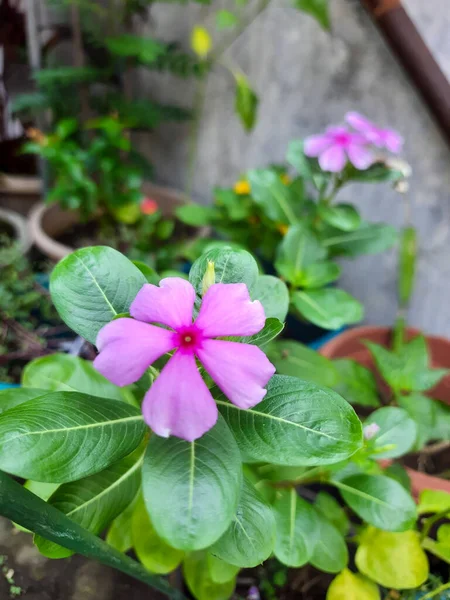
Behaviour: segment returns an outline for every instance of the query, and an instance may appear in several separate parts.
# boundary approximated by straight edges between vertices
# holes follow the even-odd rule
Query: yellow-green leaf
[[[380,600],[380,594],[378,586],[363,575],[352,573],[349,569],[344,569],[332,582],[327,592],[326,600]]]
[[[412,589],[421,585],[427,580],[429,572],[428,559],[420,544],[418,532],[412,530],[398,533],[382,531],[369,526],[362,536],[361,543],[357,550],[355,560],[357,567],[363,574],[384,587],[398,589]]]
[[[448,510],[450,513],[450,494],[441,490],[436,490],[426,489],[421,492],[419,497],[418,514],[433,513],[439,513]]]

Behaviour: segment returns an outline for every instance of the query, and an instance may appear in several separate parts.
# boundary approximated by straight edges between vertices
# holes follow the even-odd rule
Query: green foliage
[[[417,433],[417,426],[415,421],[410,417],[406,411],[401,408],[393,407],[383,407],[372,413],[364,423],[365,427],[375,422],[378,425],[379,429],[376,435],[370,440],[370,444],[373,449],[374,457],[381,459],[386,458],[395,458],[403,455],[409,452],[413,447],[416,441]]]
[[[232,28],[238,24],[239,20],[235,14],[227,10],[221,10],[216,13],[216,27],[219,31],[222,30]]]
[[[323,288],[325,289],[297,291],[292,294],[292,301],[293,305],[300,313],[304,318],[318,326],[323,328],[335,330],[340,328],[346,324],[355,323],[361,320],[363,316],[363,307],[358,301],[345,291],[334,288]]]
[[[104,40],[105,46],[112,54],[129,59],[135,59],[139,64],[146,65],[152,65],[159,56],[164,53],[165,49],[163,44],[149,37],[142,37],[130,34],[123,34],[117,37],[109,37]]]
[[[204,552],[195,552],[187,555],[183,563],[183,573],[189,589],[197,600],[228,600],[233,593],[235,587],[236,579],[233,575],[229,581],[219,583],[215,582],[209,569],[208,553]]]
[[[377,585],[367,578],[358,573],[355,574],[346,568],[333,580],[327,592],[326,600],[380,600],[381,596]]]
[[[289,307],[289,293],[287,288],[283,281],[276,277],[269,275],[263,275],[258,277],[257,281],[252,289],[252,298],[260,301],[264,308],[266,318],[276,318],[283,323],[286,318]]]
[[[330,29],[329,2],[329,0],[295,0],[295,6],[301,10],[312,15],[319,23],[322,27],[326,30]]]
[[[323,243],[332,256],[338,256],[355,257],[361,254],[374,254],[385,251],[391,247],[396,243],[398,235],[396,229],[391,226],[379,223],[372,224],[362,221],[360,226],[356,231],[346,232],[330,229],[324,232],[323,237]]]
[[[352,404],[377,408],[380,404],[376,381],[374,375],[366,368],[355,361],[350,359],[338,359],[333,361],[334,366],[338,373],[337,383],[332,386],[339,394]]]
[[[337,573],[347,566],[348,560],[348,550],[343,536],[337,528],[332,523],[332,522],[319,511],[314,511],[314,517],[317,530],[312,556],[310,561],[313,566],[327,573]]]
[[[406,305],[410,299],[413,292],[417,257],[417,233],[414,227],[407,227],[402,230],[399,254],[399,270],[398,293],[399,301],[401,305]]]
[[[350,525],[349,519],[344,509],[335,498],[326,492],[320,491],[317,495],[314,504],[315,508],[335,526],[341,534],[345,536],[348,532]]]
[[[258,97],[251,87],[246,77],[239,73],[236,76],[235,108],[235,110],[247,132],[251,131],[254,127],[256,121],[257,111],[259,101]]]

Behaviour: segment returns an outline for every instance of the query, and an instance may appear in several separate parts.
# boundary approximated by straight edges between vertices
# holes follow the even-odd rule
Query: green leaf
[[[220,31],[226,29],[232,28],[239,23],[238,17],[231,12],[227,10],[219,10],[216,14],[216,28]]]
[[[127,553],[133,546],[132,537],[132,519],[136,503],[136,499],[116,518],[115,518],[108,530],[106,538],[106,542],[111,546],[121,552]]]
[[[272,509],[249,482],[244,479],[240,500],[231,524],[223,535],[209,548],[210,552],[227,563],[243,568],[255,567],[265,561],[272,554],[275,538],[275,522]]]
[[[216,556],[208,552],[207,561],[208,569],[210,577],[214,583],[219,584],[227,583],[235,577],[240,572],[240,568],[225,562]]]
[[[293,224],[297,222],[294,210],[294,203],[291,190],[281,181],[279,173],[274,169],[249,170],[248,178],[251,188],[252,197],[255,202],[269,219],[277,223],[288,224]]]
[[[363,170],[360,170],[354,167],[350,164],[347,165],[346,177],[352,181],[358,181],[364,183],[373,183],[392,182],[404,179],[404,174],[399,170],[389,167],[386,163],[380,162],[376,162],[367,169]]]
[[[0,416],[0,468],[17,476],[38,481],[53,483],[62,483],[76,480],[101,471],[134,450],[142,440],[146,431],[140,410],[124,403],[73,392],[53,392],[11,409]]]
[[[301,567],[310,560],[314,544],[313,541],[316,537],[318,532],[316,520],[314,516],[314,510],[311,505],[298,495],[295,489],[279,490],[274,506],[276,529],[276,537],[274,553],[277,559],[282,563],[290,567]]]
[[[301,140],[294,140],[289,143],[286,159],[286,161],[296,169],[303,179],[312,180],[312,181],[317,189],[321,189],[324,183],[329,179],[330,175],[322,171],[316,159],[312,159],[304,155],[304,142]]]
[[[165,53],[166,49],[163,44],[147,36],[145,37],[129,34],[123,34],[119,36],[106,38],[104,42],[109,51],[118,56],[129,58],[134,58],[140,62],[147,65],[154,63],[158,57]]]
[[[150,440],[144,461],[143,474],[143,489],[145,502],[151,519],[158,534],[173,547],[183,550],[195,550],[205,548],[214,543],[228,528],[235,514],[241,490],[242,476],[241,459],[238,447],[223,419],[219,417],[218,423],[201,438],[193,442],[189,442],[173,437],[166,439],[154,436]]]
[[[192,266],[189,275],[189,280],[196,290],[198,296],[202,295],[202,280],[207,268],[208,262],[214,262],[215,278],[215,283],[245,283],[250,291],[256,285],[259,276],[257,263],[251,254],[244,250],[237,250],[230,247],[220,248],[210,250],[197,259]]]
[[[448,369],[430,369],[428,366],[428,353],[426,343],[423,336],[418,336],[401,347],[400,351],[396,353],[388,350],[382,346],[371,342],[365,342],[374,357],[375,362],[383,377],[389,385],[395,392],[406,391],[424,391],[433,387],[448,373]]]
[[[450,524],[444,524],[439,527],[437,531],[437,540],[435,541],[428,537],[425,538],[422,543],[423,548],[436,556],[441,560],[446,562],[450,564]]]
[[[398,589],[411,589],[419,587],[427,580],[429,572],[428,559],[420,544],[419,535],[416,531],[407,531],[400,533],[381,531],[369,526],[363,535],[355,557],[357,568],[365,575],[383,587]]]
[[[268,347],[267,354],[270,360],[275,366],[279,374],[284,375],[288,375],[329,387],[334,387],[337,381],[338,375],[333,362],[304,345],[293,340],[288,340],[283,339],[275,341]]]
[[[236,81],[235,102],[235,110],[239,117],[245,130],[249,132],[253,129],[256,122],[257,112],[259,101],[258,97],[251,87],[247,78],[240,73],[235,74]]]
[[[87,530],[98,535],[121,513],[130,505],[137,493],[140,483],[140,470],[142,463],[142,454],[140,450],[138,456],[136,452],[102,471],[81,480],[61,485],[48,499],[48,503],[56,508]],[[41,554],[50,558],[64,558],[70,556],[73,552],[40,536],[35,536],[34,541]]]
[[[250,216],[251,210],[248,202],[243,201],[242,195],[237,194],[233,189],[223,188],[214,188],[213,192],[216,206],[221,208],[223,207],[226,212],[229,219],[233,221],[240,221]]]
[[[417,427],[417,433],[415,449],[419,450],[429,441],[433,439],[440,439],[436,436],[437,406],[438,402],[419,393],[413,393],[406,396],[399,395],[397,400],[399,405],[404,409],[415,422]]]
[[[376,380],[374,376],[370,370],[351,359],[338,359],[333,361],[334,366],[338,373],[338,381],[333,387],[339,394],[352,404],[361,406],[374,407],[380,407],[380,402]]]
[[[275,266],[279,273],[287,280],[295,285],[300,284],[303,280],[305,269],[309,266],[322,260],[326,256],[326,252],[319,240],[312,231],[302,224],[298,224],[291,227],[283,239],[277,250],[277,257],[275,262]]]
[[[212,578],[209,569],[208,553],[204,552],[194,552],[187,555],[183,563],[183,571],[184,577],[189,589],[196,600],[229,600],[233,594],[236,583],[236,577],[232,577],[229,581],[221,583],[216,583]]]
[[[369,579],[362,575],[353,573],[346,568],[338,575],[334,578],[327,591],[326,600],[380,600],[381,596],[378,586]]]
[[[399,254],[399,263],[398,296],[401,305],[406,305],[409,301],[413,292],[415,276],[418,249],[416,228],[412,227],[407,227],[403,229],[401,236]]]
[[[396,481],[386,476],[361,474],[348,477],[339,482],[335,481],[331,482],[338,487],[344,500],[357,515],[368,523],[386,531],[404,531],[414,526],[416,519],[416,507],[410,494]]]
[[[68,549],[121,571],[143,582],[147,585],[165,594],[173,600],[186,600],[182,594],[175,590],[164,580],[149,573],[138,563],[120,552],[109,546],[102,540],[93,534],[87,531],[58,510],[24,488],[0,471],[0,514],[9,519],[55,543],[63,545]]]
[[[325,222],[339,230],[348,232],[357,230],[361,224],[361,218],[354,206],[347,204],[339,204],[335,205],[319,205],[318,210],[318,214]]]
[[[450,513],[450,494],[441,490],[426,489],[421,491],[419,498],[418,513],[420,515],[428,513],[440,513],[448,510]]]
[[[364,423],[365,427],[375,422],[380,428],[378,432],[370,441],[370,447],[374,449],[373,458],[381,459],[394,458],[407,454],[413,447],[416,441],[417,433],[417,427],[415,421],[410,417],[406,411],[397,407],[387,406],[379,409],[372,413]]]
[[[201,205],[192,203],[194,204],[186,204],[179,206],[175,209],[175,214],[178,219],[184,223],[191,226],[197,227],[210,225],[216,214],[216,210],[215,207]]]
[[[323,491],[320,491],[315,498],[314,507],[326,518],[332,523],[341,534],[345,536],[348,532],[350,526],[350,522],[344,510],[339,502],[329,494]]]
[[[289,306],[289,293],[285,283],[275,276],[267,275],[261,275],[258,278],[252,290],[251,296],[253,300],[259,300],[263,306],[265,313],[266,319],[273,317],[282,322],[285,321]]]
[[[143,498],[139,496],[132,518],[132,540],[134,549],[138,558],[145,568],[151,572],[162,574],[167,574],[177,568],[183,559],[184,553],[171,547],[158,535],[148,514],[146,508]]]
[[[149,267],[148,265],[141,261],[131,261],[139,270],[144,276],[147,282],[158,286],[159,280],[160,282],[160,277],[153,268]]]
[[[329,3],[328,0],[295,0],[295,6],[299,9],[313,16],[325,30],[329,30],[330,28]]]
[[[232,431],[242,452],[260,462],[269,462],[282,465],[319,465],[336,463],[349,457],[361,446],[362,436],[361,424],[351,406],[339,396],[330,390],[292,377],[275,375],[270,381],[267,387],[267,395],[256,407],[246,410],[242,410],[223,400],[216,400],[220,410]]]
[[[361,226],[356,230],[351,232],[343,232],[338,230],[330,231],[323,240],[323,244],[333,256],[339,255],[351,257],[355,257],[362,254],[374,254],[385,251],[396,243],[398,238],[398,232],[394,227],[380,223],[372,223],[362,222]]]
[[[65,86],[71,86],[84,82],[86,83],[100,80],[106,76],[107,72],[102,70],[90,67],[78,67],[62,66],[60,67],[42,69],[33,73],[33,77],[36,81],[39,87],[51,86],[56,84],[60,87]]]
[[[258,333],[251,336],[245,336],[237,338],[228,338],[231,340],[237,340],[242,343],[246,343],[256,345],[261,348],[266,346],[269,343],[282,332],[284,328],[284,324],[277,319],[273,318],[270,318],[266,320],[264,328]]]
[[[35,398],[37,398],[48,393],[45,389],[34,389],[21,387],[19,388],[14,388],[2,390],[0,392],[0,415],[8,410]]]
[[[338,573],[348,565],[348,552],[346,543],[344,537],[338,530],[323,514],[314,509],[314,517],[316,525],[316,535],[314,539],[315,543],[313,547],[313,552],[310,561],[313,566],[328,573]]]
[[[324,289],[301,291],[297,291],[292,294],[292,303],[305,319],[320,327],[327,329],[335,330],[339,329],[345,325],[359,322],[363,317],[363,307],[360,302],[345,291],[335,288],[326,288]]]
[[[408,493],[411,493],[411,482],[408,473],[404,467],[397,463],[393,463],[383,470],[383,474],[395,480],[401,484],[405,488]]]
[[[110,247],[98,246],[77,250],[58,263],[52,273],[50,283],[50,289],[53,301],[62,319],[77,333],[92,343],[95,343],[97,335],[101,328],[118,314],[128,312],[131,303],[147,280],[139,269],[120,253]]]
[[[39,388],[50,391],[76,391],[100,397],[119,400],[124,400],[124,390],[114,385],[105,378],[93,367],[93,363],[75,356],[64,354],[54,354],[42,357],[33,360],[26,365],[22,373],[22,384],[25,388]]]
[[[320,288],[338,279],[341,273],[341,269],[340,266],[330,261],[324,261],[309,265],[304,270],[302,274],[298,279],[298,286],[310,289]]]

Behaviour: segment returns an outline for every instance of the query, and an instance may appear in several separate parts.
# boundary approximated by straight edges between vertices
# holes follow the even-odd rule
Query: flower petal
[[[319,156],[322,152],[328,148],[332,142],[329,137],[325,134],[321,134],[319,135],[315,135],[308,137],[304,140],[304,152],[306,156],[311,157],[315,157]]]
[[[259,403],[267,393],[264,387],[268,382],[275,372],[275,368],[270,362],[262,350],[253,345],[219,340],[204,340],[200,349],[196,351],[197,355],[208,373],[214,381],[231,402],[243,409],[249,408]]]
[[[184,327],[192,324],[192,316],[195,297],[195,291],[192,285],[187,281],[181,278],[175,277],[171,277],[160,280],[159,286],[149,284],[145,284],[138,293],[130,308],[130,314],[137,320],[156,323],[161,323],[170,327],[176,330],[181,327]]]
[[[372,122],[361,114],[355,111],[351,111],[353,112],[348,112],[345,116],[345,121],[350,125],[356,130],[360,132],[364,133],[371,130],[376,127]]]
[[[109,323],[102,328],[97,336],[96,345],[100,352],[94,361],[94,367],[111,382],[119,386],[128,385],[138,380],[152,363],[165,353],[173,349],[175,345],[174,332],[129,318],[120,318]]]
[[[319,164],[323,171],[337,172],[341,171],[344,167],[346,163],[346,156],[343,148],[337,145],[333,145],[319,156]]]
[[[347,151],[348,156],[350,161],[356,168],[360,170],[364,170],[368,168],[374,161],[374,157],[372,152],[367,148],[359,144],[353,143],[348,146]]]
[[[385,130],[383,133],[384,140],[384,144],[387,150],[388,150],[394,154],[397,154],[401,152],[404,142],[404,140],[401,135],[397,132],[393,130]]]
[[[200,437],[215,425],[218,417],[218,411],[217,406],[210,393],[197,368],[194,355],[186,352],[177,351],[163,369],[145,396],[142,406],[144,420],[156,434],[162,437],[168,437],[172,435],[188,441],[192,441]]]
[[[265,315],[263,305],[258,301],[251,301],[247,286],[243,283],[225,284],[218,283],[210,286],[203,298],[199,314],[195,324],[205,337],[230,336],[244,336],[256,334],[265,326]]]

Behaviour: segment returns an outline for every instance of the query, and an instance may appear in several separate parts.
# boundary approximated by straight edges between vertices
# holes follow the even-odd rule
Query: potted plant
[[[327,330],[337,330],[362,319],[363,311],[361,304],[347,293],[334,286],[341,272],[336,259],[341,256],[353,258],[362,254],[380,252],[392,246],[398,238],[395,229],[385,224],[365,222],[352,204],[339,202],[337,196],[353,182],[377,183],[390,181],[398,184],[406,175],[398,168],[400,163],[378,153],[379,148],[398,154],[401,148],[401,138],[396,132],[379,128],[360,115],[349,113],[346,117],[347,123],[354,126],[329,127],[325,133],[302,141],[292,141],[286,159],[295,172],[284,166],[275,166],[265,169],[252,170],[231,189],[216,189],[214,206],[185,205],[178,208],[176,213],[179,218],[192,225],[209,224],[222,236],[257,254],[267,272],[276,274],[288,283],[289,289],[290,318],[287,322],[286,336],[308,342],[318,338]],[[313,329],[306,327],[304,322],[313,324]]]

